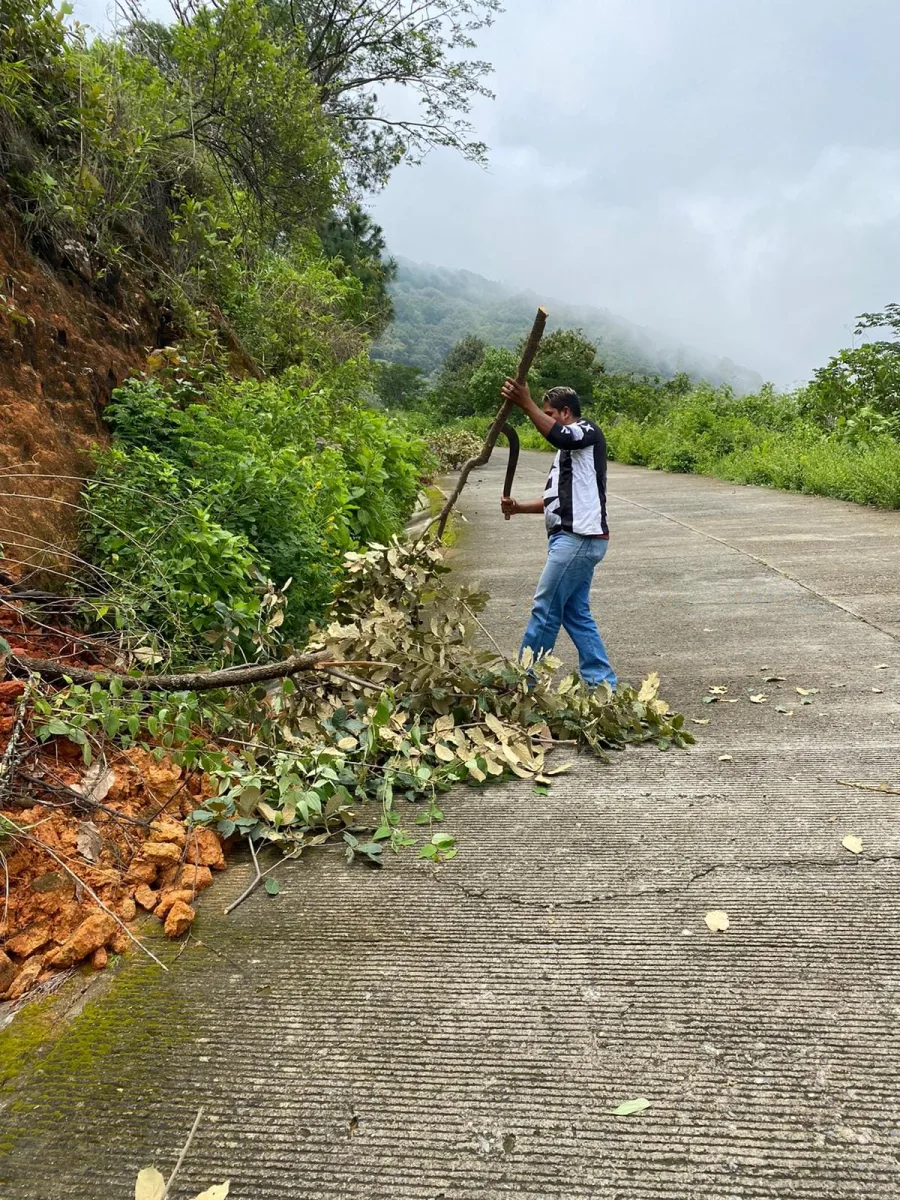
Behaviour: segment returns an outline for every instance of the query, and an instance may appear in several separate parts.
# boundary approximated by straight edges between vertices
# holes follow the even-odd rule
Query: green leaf
[[[224,819],[219,821],[216,827],[218,832],[225,838],[230,837],[235,831],[237,827],[235,821],[228,819]]]
[[[266,879],[264,886],[266,892],[271,896],[277,896],[281,890],[279,881],[271,877]]]
[[[651,1102],[645,1098],[637,1098],[625,1102],[610,1111],[612,1115],[626,1116],[640,1113],[651,1107]]]

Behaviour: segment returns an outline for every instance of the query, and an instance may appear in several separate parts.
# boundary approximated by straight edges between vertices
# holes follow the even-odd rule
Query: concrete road
[[[895,1200],[900,1193],[898,901],[900,897],[900,796],[837,783],[900,783],[900,516],[822,500],[615,467],[611,472],[613,542],[595,581],[596,610],[617,670],[629,680],[658,669],[667,695],[685,710],[700,741],[690,753],[630,750],[605,767],[583,758],[546,799],[522,784],[456,796],[446,809],[462,854],[437,877],[406,858],[377,874],[314,856],[287,871],[277,900],[258,894],[225,920],[220,910],[246,884],[247,868],[237,867],[204,900],[197,936],[167,975],[132,961],[102,998],[88,1005],[6,1099],[0,1138],[0,1194],[7,1200],[98,1200],[128,1196],[142,1164],[169,1169],[201,1103],[207,1112],[182,1172],[178,1198],[230,1176],[233,1200],[546,1200],[864,1200]],[[507,649],[516,647],[545,550],[539,518],[502,522],[497,509],[501,462],[473,480],[463,500],[470,523],[455,556],[460,572],[481,579],[494,595],[487,623]],[[518,492],[539,494],[548,459],[525,454]],[[613,1117],[609,1109],[637,1096],[653,1102],[641,1116]],[[703,921],[710,909],[729,913],[728,933],[710,934]],[[847,833],[863,838],[858,857],[841,846]],[[702,704],[711,687],[728,687],[722,703]]]

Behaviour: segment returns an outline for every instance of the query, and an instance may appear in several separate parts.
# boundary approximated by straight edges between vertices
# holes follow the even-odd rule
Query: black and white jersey
[[[548,534],[560,531],[588,536],[609,537],[606,508],[606,443],[602,431],[590,421],[580,419],[568,426],[557,422],[544,437],[558,449],[548,478],[543,497],[545,520]]]

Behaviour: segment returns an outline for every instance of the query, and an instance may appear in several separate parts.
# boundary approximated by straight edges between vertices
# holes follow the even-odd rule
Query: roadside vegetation
[[[883,312],[861,315],[856,332],[860,338],[882,330],[882,337],[839,352],[805,387],[783,396],[767,385],[755,394],[738,396],[728,388],[695,383],[683,374],[668,380],[607,372],[592,342],[578,330],[559,330],[545,339],[530,380],[534,395],[560,382],[577,388],[587,415],[603,426],[612,460],[668,471],[707,474],[733,481],[833,497],[886,508],[900,508],[900,309],[892,305]],[[399,408],[426,437],[445,468],[451,470],[486,429],[498,386],[515,360],[513,352],[492,347],[472,335],[455,344],[439,370],[429,379],[415,368],[384,362],[376,385],[386,405]],[[519,430],[523,446],[538,449],[549,448],[529,425]]]

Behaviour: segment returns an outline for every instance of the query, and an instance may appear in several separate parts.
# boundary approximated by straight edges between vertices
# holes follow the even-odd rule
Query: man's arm
[[[520,384],[514,380],[508,378],[501,388],[501,395],[504,401],[511,401],[522,410],[539,432],[546,438],[557,422],[554,418],[544,413],[532,399],[527,384]]]
[[[543,498],[525,502],[519,502],[510,497],[501,497],[501,510],[505,515],[534,514],[543,514],[544,510],[544,505]]]

